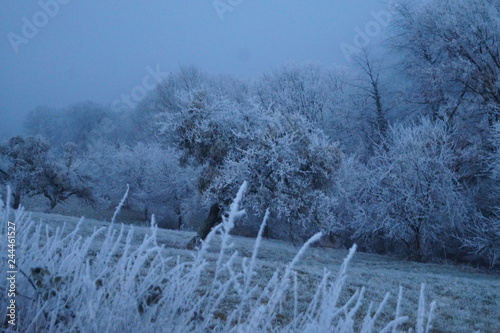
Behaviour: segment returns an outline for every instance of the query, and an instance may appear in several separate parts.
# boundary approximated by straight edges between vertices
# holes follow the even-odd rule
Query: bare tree
[[[388,128],[387,110],[384,106],[382,98],[380,73],[381,71],[381,63],[373,59],[366,48],[362,48],[362,52],[354,60],[367,80],[367,84],[356,84],[356,87],[367,93],[374,104],[375,115],[375,119],[374,123],[376,131],[381,138],[377,142],[381,142],[386,137]]]

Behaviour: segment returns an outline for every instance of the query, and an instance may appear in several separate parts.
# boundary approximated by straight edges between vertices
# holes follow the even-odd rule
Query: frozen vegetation
[[[459,268],[441,268],[436,265],[423,266],[404,264],[374,256],[354,264],[354,273],[348,273],[355,254],[355,246],[348,252],[309,247],[320,237],[315,234],[300,250],[278,241],[262,240],[262,233],[268,214],[264,220],[258,236],[254,241],[228,235],[236,220],[244,214],[239,205],[245,189],[244,184],[229,210],[227,217],[208,237],[201,248],[194,252],[180,249],[189,235],[184,232],[159,230],[155,225],[133,228],[89,220],[79,220],[42,214],[49,224],[42,223],[22,210],[14,211],[2,207],[2,226],[4,230],[9,216],[15,221],[17,230],[17,309],[18,321],[14,332],[83,332],[98,331],[121,332],[371,332],[471,332],[477,330],[492,332],[498,328],[499,280],[485,275],[465,272],[456,277],[451,271],[459,272]],[[465,300],[475,303],[466,305],[477,317],[463,312]],[[426,300],[426,293],[438,298],[431,303]],[[7,271],[6,262],[2,261],[1,271]],[[361,285],[371,283],[367,289]],[[429,283],[425,292],[424,282]],[[334,267],[333,272],[325,267]]]
[[[466,262],[496,269],[500,263],[500,47],[500,4],[492,0],[436,0],[421,2],[399,0],[394,2],[385,43],[360,49],[351,55],[352,63],[344,68],[327,68],[312,64],[287,64],[249,80],[210,74],[194,67],[183,67],[167,76],[132,109],[118,110],[91,102],[78,103],[59,109],[40,107],[30,112],[25,119],[26,136],[14,136],[0,145],[0,186],[12,188],[12,205],[15,210],[21,202],[36,196],[45,198],[46,210],[52,211],[71,198],[77,198],[97,209],[113,209],[120,200],[128,184],[129,194],[124,208],[142,215],[140,220],[147,221],[155,214],[159,227],[194,230],[210,206],[215,213],[227,207],[243,180],[250,184],[244,203],[251,218],[239,234],[255,236],[266,209],[271,210],[265,236],[302,243],[319,231],[335,241],[336,247],[349,248],[356,243],[361,251],[392,255],[421,262]]]
[[[118,110],[91,102],[76,103],[62,108],[39,107],[26,114],[25,133],[0,142],[0,196],[2,204],[2,237],[9,218],[17,225],[18,332],[95,331],[138,331],[261,332],[500,332],[500,288],[498,276],[500,251],[500,0],[400,0],[394,1],[384,43],[358,48],[345,67],[328,68],[313,64],[287,64],[249,80],[210,74],[189,65],[169,74],[130,109]],[[112,223],[56,216],[62,207],[71,216],[92,216]],[[125,213],[133,217],[135,228],[118,225]],[[7,271],[6,260],[1,261],[2,274]],[[26,205],[33,215],[24,213],[21,204]],[[319,243],[336,249],[315,248]],[[73,208],[64,207],[73,200]]]

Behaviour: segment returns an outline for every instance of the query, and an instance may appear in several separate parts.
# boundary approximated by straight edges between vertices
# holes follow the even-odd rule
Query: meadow
[[[229,216],[212,234],[198,251],[187,250],[184,245],[194,236],[193,232],[160,229],[153,226],[135,226],[103,221],[52,214],[3,211],[3,229],[8,219],[16,223],[17,266],[17,326],[3,324],[3,332],[115,331],[132,332],[139,328],[143,331],[195,332],[500,332],[500,278],[498,273],[481,270],[469,266],[407,262],[384,256],[313,246],[313,240],[301,249],[283,241],[233,236],[229,232],[242,213],[234,203]],[[2,275],[7,271],[6,261],[2,261]],[[2,303],[7,304],[6,293],[2,291]],[[2,278],[2,288],[7,289],[6,279]],[[6,251],[3,241],[2,252]]]

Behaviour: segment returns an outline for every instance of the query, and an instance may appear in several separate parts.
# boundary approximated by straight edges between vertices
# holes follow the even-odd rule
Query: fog
[[[99,1],[94,0],[82,1],[57,0],[25,1],[5,0],[0,15],[0,30],[3,37],[0,46],[1,61],[0,78],[0,109],[1,115],[0,138],[4,139],[22,130],[22,121],[26,113],[38,106],[63,107],[72,103],[88,100],[108,104],[119,101],[122,95],[129,93],[134,86],[141,85],[152,71],[160,75],[178,70],[181,65],[193,65],[211,73],[225,73],[240,77],[251,78],[285,63],[316,63],[326,66],[342,66],[348,63],[340,47],[341,43],[353,43],[357,29],[364,29],[366,24],[374,20],[372,10],[383,10],[387,5],[381,0],[330,0],[300,1],[281,0],[275,1],[208,0],[202,1],[166,1],[154,0],[143,2],[129,0]],[[154,76],[147,85],[155,84]]]

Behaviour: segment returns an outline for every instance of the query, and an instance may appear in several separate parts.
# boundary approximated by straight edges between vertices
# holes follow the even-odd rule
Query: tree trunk
[[[183,221],[182,219],[182,215],[178,215],[178,221],[177,226],[178,230],[182,230]]]
[[[50,213],[55,207],[58,203],[58,199],[54,196],[50,195],[47,193],[43,193],[43,194],[49,201],[49,207],[47,211],[47,213]]]
[[[178,218],[177,221],[177,229],[180,230],[182,229],[183,223],[183,217],[182,213],[181,204],[179,199],[177,196],[173,198],[175,203],[174,206],[174,210]]]
[[[415,227],[415,239],[414,243],[415,253],[414,258],[415,256],[415,261],[420,262],[424,262],[425,260],[422,236],[420,227]]]
[[[385,112],[382,106],[382,99],[380,94],[378,85],[379,85],[378,81],[372,81],[373,93],[373,97],[375,101],[376,106],[377,118],[377,125],[379,133],[383,140],[386,137],[388,124],[386,117]]]
[[[218,204],[213,204],[211,207],[208,215],[202,223],[199,228],[196,236],[191,239],[187,244],[187,249],[193,249],[198,246],[201,242],[203,240],[208,236],[213,227],[222,221],[220,213],[220,208]]]
[[[18,209],[20,205],[21,197],[21,195],[17,193],[13,193],[13,209]]]
[[[50,200],[50,212],[55,208],[58,203],[58,201],[54,199],[52,200]]]

